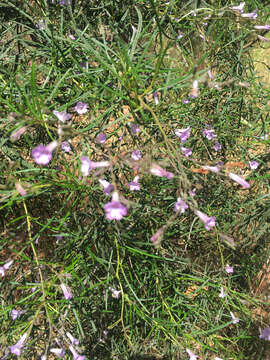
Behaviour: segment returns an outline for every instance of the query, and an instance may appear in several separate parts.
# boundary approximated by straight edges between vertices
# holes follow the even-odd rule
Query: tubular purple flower
[[[195,360],[199,357],[198,356],[194,354],[191,350],[187,348],[186,351],[190,357],[190,359],[188,360]]]
[[[52,142],[46,146],[42,145],[43,144],[39,145],[32,150],[32,155],[35,162],[39,165],[46,165],[51,161],[52,157],[52,151],[56,148],[58,144],[57,141],[54,141]]]
[[[224,289],[225,288],[221,287],[221,291],[220,291],[219,296],[220,298],[224,298],[228,295],[224,292]]]
[[[185,157],[189,157],[192,153],[192,149],[190,148],[180,147],[180,148],[184,154]]]
[[[98,134],[97,138],[97,142],[101,144],[104,144],[106,141],[106,134],[105,133],[101,133],[99,134]]]
[[[81,355],[78,353],[77,352],[71,344],[69,347],[69,349],[73,355],[74,359],[75,360],[85,360],[86,358],[85,356]]]
[[[243,9],[245,5],[245,2],[242,2],[237,6],[230,7],[230,9],[237,11],[243,12]]]
[[[153,93],[154,100],[156,105],[160,104],[159,103],[158,93],[156,92]]]
[[[10,261],[6,263],[2,266],[0,268],[0,274],[2,278],[5,276],[5,272],[10,268],[13,263],[13,260]]]
[[[173,175],[175,174],[168,172],[164,169],[158,165],[156,164],[152,164],[152,167],[151,165],[150,171],[153,175],[161,177],[165,177],[169,179],[171,179],[175,176]]]
[[[118,299],[120,298],[121,294],[121,290],[117,290],[111,287],[109,287],[109,289],[112,293],[112,297]]]
[[[205,165],[207,166],[203,166],[201,167],[205,170],[208,170],[212,172],[217,173],[220,171],[220,167],[218,166],[209,166]]]
[[[197,215],[204,224],[205,228],[205,229],[209,231],[210,229],[211,228],[215,226],[215,216],[209,217],[204,213],[198,210],[194,211],[194,212],[196,216]]]
[[[23,187],[20,182],[16,182],[15,185],[16,189],[21,196],[25,196],[27,193],[25,189]]]
[[[137,161],[141,159],[142,158],[142,154],[141,154],[140,150],[137,150],[133,151],[131,156],[133,160]]]
[[[63,150],[68,153],[69,152],[71,151],[71,147],[68,141],[63,141],[65,142],[62,142],[61,146],[62,150]]]
[[[239,322],[241,320],[239,318],[235,317],[235,316],[231,311],[230,314],[232,318],[232,323],[235,324]]]
[[[107,195],[108,195],[114,190],[114,186],[107,181],[103,179],[99,179],[100,184],[102,185],[104,189],[104,193]]]
[[[64,283],[60,283],[62,284],[60,285],[64,295],[65,299],[68,300],[72,299],[73,297],[72,293],[70,291]]]
[[[82,156],[81,159],[81,171],[84,177],[88,176],[91,170],[102,167],[107,167],[110,165],[108,161],[94,162],[90,160],[87,156]]]
[[[202,133],[203,133],[204,136],[209,140],[213,140],[214,137],[216,137],[215,132],[215,130],[210,128],[210,129],[205,128]]]
[[[17,318],[18,318],[27,311],[21,310],[12,309],[11,313],[11,317],[14,322]]]
[[[245,18],[256,19],[258,15],[257,14],[257,10],[255,10],[251,13],[243,13],[242,12],[241,17]]]
[[[140,190],[139,177],[140,176],[135,176],[135,178],[128,184],[131,191],[136,191]]]
[[[183,99],[182,100],[183,105],[184,104],[187,104],[191,101],[189,99],[185,98]]]
[[[199,89],[198,86],[199,85],[198,80],[194,80],[192,84],[192,88],[191,91],[189,95],[190,98],[197,98],[198,96]]]
[[[255,25],[254,28],[260,30],[270,30],[270,25]]]
[[[24,333],[16,344],[9,347],[11,353],[16,355],[19,356],[21,355],[21,352],[24,345],[24,343],[27,337],[27,333]]]
[[[222,146],[219,142],[217,142],[213,145],[213,149],[216,151],[217,151],[221,150]]]
[[[258,168],[259,164],[257,161],[253,160],[254,161],[249,161],[249,165],[252,170],[254,170]]]
[[[259,336],[259,338],[269,341],[270,341],[270,327],[268,326],[262,330]]]
[[[130,128],[131,131],[134,135],[140,132],[140,128],[137,124],[133,123],[131,123],[129,124]]]
[[[151,242],[155,244],[161,241],[161,240],[163,236],[164,231],[163,228],[160,228],[150,239]]]
[[[188,205],[179,197],[178,196],[177,201],[174,205],[174,211],[176,212],[180,212],[182,214],[184,213],[187,208],[188,210]]]
[[[10,136],[10,138],[13,142],[14,141],[18,140],[21,136],[23,134],[27,131],[27,127],[25,126],[23,126],[13,132],[12,133]]]
[[[65,349],[63,348],[51,348],[50,351],[51,352],[56,355],[56,356],[61,358],[64,357],[65,353]]]
[[[126,207],[119,202],[119,196],[117,192],[114,192],[112,196],[112,201],[104,205],[104,208],[106,215],[107,220],[120,220],[125,216],[127,215],[127,211]]]
[[[225,267],[226,274],[227,272],[229,274],[234,272],[234,268],[231,266],[227,264]]]
[[[228,175],[231,179],[239,184],[244,188],[246,189],[250,188],[250,186],[248,182],[247,182],[239,176],[233,173],[229,173]]]
[[[81,115],[87,113],[88,109],[88,105],[85,103],[79,101],[74,108],[74,109],[77,113]]]
[[[265,42],[269,42],[270,40],[267,38],[263,36],[259,35],[257,35],[258,39],[259,39]]]
[[[70,340],[72,345],[77,345],[79,344],[79,340],[77,338],[73,337],[71,333],[69,332],[67,332],[66,335]]]
[[[176,137],[177,135],[180,139],[181,143],[184,143],[190,136],[190,132],[191,128],[189,126],[188,128],[182,129],[176,129],[175,131]]]
[[[57,111],[58,110],[53,110],[53,114],[58,118],[58,120],[64,123],[65,122],[72,118],[72,115],[67,113],[65,110],[61,112]]]

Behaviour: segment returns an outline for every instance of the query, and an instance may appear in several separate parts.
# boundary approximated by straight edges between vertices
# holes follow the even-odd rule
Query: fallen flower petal
[[[21,355],[21,352],[25,341],[27,337],[27,333],[24,333],[16,344],[9,347],[11,353],[16,355],[19,356]]]

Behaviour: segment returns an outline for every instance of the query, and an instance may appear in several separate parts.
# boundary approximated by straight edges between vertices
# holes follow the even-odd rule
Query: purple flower
[[[114,186],[107,181],[103,179],[99,179],[100,184],[102,185],[104,189],[104,193],[107,195],[108,195],[114,190]]]
[[[131,123],[129,124],[130,128],[131,131],[134,135],[140,132],[140,128],[137,124],[133,123]]]
[[[45,20],[43,19],[41,20],[39,20],[35,25],[38,30],[45,30],[46,26]]]
[[[180,148],[184,154],[184,156],[189,157],[192,153],[192,149],[190,148],[180,147]]]
[[[259,39],[265,42],[269,42],[270,40],[267,38],[263,36],[259,35],[257,35],[258,39]]]
[[[62,284],[60,285],[64,295],[65,299],[68,300],[72,299],[73,297],[72,293],[70,291],[64,283],[60,283]]]
[[[243,12],[243,9],[245,5],[245,2],[242,2],[237,6],[230,7],[230,9],[237,11]]]
[[[212,140],[215,136],[216,137],[214,129],[208,128],[209,129],[205,128],[202,133],[203,133],[203,134],[208,140]]]
[[[215,216],[209,217],[204,213],[198,210],[197,210],[193,213],[198,216],[203,223],[204,223],[205,229],[209,231],[210,229],[211,228],[215,226]]]
[[[177,37],[178,40],[182,38],[184,35],[184,34],[180,32]]]
[[[51,352],[55,354],[56,356],[61,358],[64,357],[65,353],[65,349],[63,348],[51,348],[50,351]]]
[[[131,156],[133,160],[137,161],[141,159],[142,155],[140,150],[137,150],[133,151]]]
[[[210,80],[214,79],[214,77],[211,71],[212,70],[208,70],[208,72],[207,72],[210,79]]]
[[[207,166],[203,166],[201,167],[205,170],[208,170],[212,172],[217,173],[220,171],[220,167],[218,166],[209,166],[205,165]]]
[[[190,136],[190,127],[183,129],[177,129],[176,128],[175,133],[180,139],[181,143],[184,143]]]
[[[270,25],[255,25],[254,28],[260,30],[270,30]]]
[[[71,5],[72,4],[72,0],[60,0],[59,3],[61,6],[67,6],[69,3]]]
[[[65,122],[72,118],[72,115],[67,113],[65,110],[61,112],[54,110],[53,113],[58,119],[60,121],[64,123]]]
[[[197,98],[198,96],[198,80],[194,80],[193,82],[191,91],[189,95],[190,98]]]
[[[233,173],[229,173],[228,176],[233,180],[239,184],[246,189],[248,189],[250,186],[248,182],[247,182],[243,179],[237,175]]]
[[[257,161],[253,160],[254,161],[249,161],[249,165],[252,170],[254,170],[258,168],[259,164]]]
[[[68,36],[71,40],[75,40],[75,36],[73,34],[69,34]]]
[[[257,11],[255,10],[251,13],[243,13],[242,12],[241,17],[245,18],[256,19],[258,15],[257,16]]]
[[[109,287],[109,289],[112,293],[112,297],[118,299],[120,298],[121,294],[121,290],[117,290],[111,287]]]
[[[179,196],[177,199],[177,201],[174,205],[174,209],[176,212],[180,212],[182,215],[188,207],[188,205],[182,200],[181,199]]]
[[[225,288],[221,287],[221,291],[220,291],[219,296],[220,298],[224,298],[228,295],[224,292],[224,289]]]
[[[72,345],[71,346],[70,344],[69,349],[73,355],[74,359],[75,360],[85,360],[86,357],[79,354],[78,354]]]
[[[36,147],[32,150],[32,156],[35,162],[39,165],[46,165],[51,161],[52,157],[52,151],[57,147],[58,143],[55,141],[53,142],[52,142],[46,146],[41,144]]]
[[[217,151],[221,150],[222,146],[219,142],[217,142],[213,145],[213,149],[216,151]]]
[[[153,93],[154,100],[156,105],[160,104],[159,103],[158,93],[156,92]]]
[[[17,318],[18,318],[23,314],[26,312],[24,310],[20,310],[12,309],[11,313],[11,317],[14,322]]]
[[[77,102],[76,107],[75,105],[74,109],[77,113],[81,115],[84,114],[88,111],[88,105],[85,103],[81,102]]]
[[[128,184],[131,191],[136,191],[140,190],[140,185],[138,181],[139,180],[139,176],[135,176],[135,178]]]
[[[13,260],[10,261],[6,263],[2,266],[0,268],[0,274],[2,278],[5,276],[6,269],[7,271],[11,266],[13,262]]]
[[[107,220],[120,220],[125,216],[127,215],[127,211],[126,207],[119,202],[119,196],[117,192],[114,192],[112,196],[112,201],[104,205],[104,208],[106,215]]]
[[[72,345],[77,345],[79,344],[79,340],[77,338],[73,337],[71,333],[69,332],[66,333],[67,336],[70,340]]]
[[[63,150],[68,153],[69,152],[71,151],[71,147],[68,141],[63,141],[65,142],[62,142],[61,146],[62,150]]]
[[[104,144],[106,141],[106,134],[105,133],[101,133],[99,134],[98,134],[97,138],[97,142],[101,144]]]
[[[183,100],[182,98],[182,103],[185,104],[189,103],[191,101],[189,99],[185,98]]]
[[[193,189],[189,191],[189,195],[192,197],[194,197],[196,194],[196,188],[193,188]]]
[[[191,350],[187,348],[186,351],[190,357],[190,359],[188,360],[195,360],[199,357],[198,356],[194,354]]]
[[[109,162],[108,161],[94,162],[90,160],[87,156],[82,156],[81,159],[81,172],[85,177],[88,176],[91,170],[102,167],[107,167],[109,166]]]
[[[169,179],[172,179],[174,177],[173,173],[168,172],[164,169],[158,165],[157,164],[153,164],[150,169],[150,172],[154,175],[161,177],[165,177]]]
[[[151,242],[155,244],[159,243],[161,240],[163,236],[164,231],[163,228],[160,228],[150,239]]]
[[[10,139],[13,141],[15,141],[19,139],[22,134],[23,134],[27,131],[27,127],[25,126],[23,126],[13,132],[12,133],[10,136]]]
[[[234,272],[234,268],[231,266],[227,264],[225,267],[225,268],[226,273],[230,274],[228,273],[233,273]]]
[[[232,323],[235,324],[239,322],[241,320],[239,318],[235,317],[235,316],[231,311],[230,314],[232,318]]]
[[[21,182],[16,182],[15,185],[16,189],[21,196],[25,196],[27,193],[25,189],[24,189],[20,183]]]
[[[21,354],[22,349],[25,341],[27,337],[27,333],[24,333],[16,344],[9,347],[11,353],[17,355],[15,356],[20,356]]]
[[[268,326],[262,330],[259,336],[259,338],[270,341],[270,327]]]

